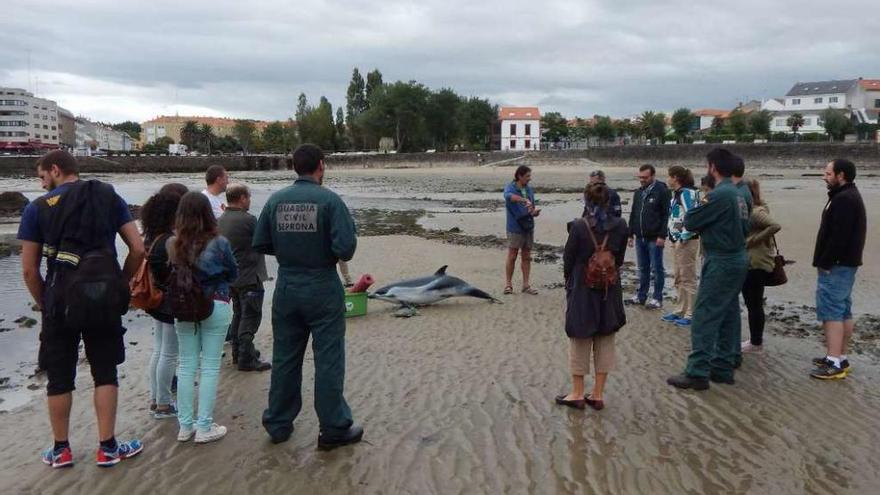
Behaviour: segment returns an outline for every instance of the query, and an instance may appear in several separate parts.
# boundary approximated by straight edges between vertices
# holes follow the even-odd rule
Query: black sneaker
[[[683,373],[683,374],[673,376],[667,379],[668,384],[681,389],[706,390],[710,388],[709,381],[706,377],[693,377]]]
[[[343,446],[360,442],[362,439],[364,432],[363,428],[359,426],[351,426],[348,430],[341,434],[331,435],[321,432],[318,439],[318,450],[331,450]]]
[[[809,374],[813,378],[824,380],[838,380],[846,378],[847,374],[847,370],[832,364],[829,366],[818,367]]]
[[[812,361],[813,365],[817,368],[831,367],[834,364],[824,356],[822,357],[814,358]],[[840,368],[844,370],[848,375],[852,370],[848,359],[843,359]]]

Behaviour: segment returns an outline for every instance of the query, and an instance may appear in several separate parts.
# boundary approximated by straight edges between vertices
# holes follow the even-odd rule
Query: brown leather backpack
[[[585,217],[583,220],[586,226],[591,239],[595,247],[595,251],[589,259],[585,269],[585,281],[588,288],[599,290],[605,290],[607,294],[608,289],[617,283],[618,279],[618,273],[615,258],[612,252],[607,249],[607,245],[609,234],[607,233],[601,245],[598,244],[595,235]]]
[[[133,307],[147,311],[157,309],[162,303],[164,295],[154,282],[152,274],[149,265],[148,258],[159,238],[157,238],[147,253],[138,270],[129,282],[130,294],[130,303]]]

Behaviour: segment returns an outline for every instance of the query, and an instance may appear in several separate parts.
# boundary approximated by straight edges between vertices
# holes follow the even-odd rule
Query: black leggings
[[[748,317],[750,333],[750,341],[752,345],[758,346],[763,344],[763,336],[765,323],[764,302],[764,290],[766,282],[770,276],[769,272],[758,269],[750,269],[748,273],[742,289],[742,293],[748,312]]]

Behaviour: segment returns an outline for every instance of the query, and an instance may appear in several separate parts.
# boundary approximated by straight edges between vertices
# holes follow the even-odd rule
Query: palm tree
[[[794,113],[788,118],[786,122],[787,126],[791,128],[797,140],[798,130],[805,124],[804,117],[799,113]]]
[[[194,149],[199,137],[200,129],[197,122],[190,120],[185,122],[184,126],[182,127],[180,140],[182,144],[186,145],[189,150]]]
[[[212,153],[211,152],[211,147],[215,137],[213,134],[213,130],[211,125],[207,124],[202,124],[199,129],[199,134],[201,138],[205,145],[208,154]]]

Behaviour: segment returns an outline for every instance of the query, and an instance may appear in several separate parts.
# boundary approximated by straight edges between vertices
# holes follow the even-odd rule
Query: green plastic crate
[[[345,293],[345,318],[363,316],[367,314],[367,302],[368,300],[366,291],[361,293]]]

